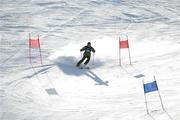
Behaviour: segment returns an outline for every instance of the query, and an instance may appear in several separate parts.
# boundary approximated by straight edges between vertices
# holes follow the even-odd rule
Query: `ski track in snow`
[[[15,0],[8,0],[4,1],[0,1],[0,95],[0,120],[102,120],[180,120],[180,90],[178,89],[180,85],[179,79],[180,69],[180,40],[179,42],[180,34],[180,2],[177,0],[170,1],[166,0],[151,1],[133,0],[126,1],[120,0],[78,0],[74,1],[64,0],[56,0],[52,1],[48,0]],[[82,70],[75,67],[76,63],[82,57],[78,50],[89,41],[91,41],[92,45],[96,50],[94,58],[95,65],[92,65],[92,59],[89,64],[90,70]],[[147,95],[150,114],[146,114],[146,110],[144,102],[142,79],[146,82],[152,81],[155,74],[166,111],[162,111],[158,96],[155,91]],[[42,66],[39,60],[38,51],[33,49],[33,63],[29,65],[28,46],[28,37],[29,31],[34,39],[40,34],[43,62]],[[128,54],[126,50],[122,50],[122,57],[123,65],[121,68],[118,62],[118,40],[120,36],[123,40],[126,34],[129,38],[130,50],[132,57],[132,65],[128,65]],[[136,78],[137,75],[144,75],[144,77]]]

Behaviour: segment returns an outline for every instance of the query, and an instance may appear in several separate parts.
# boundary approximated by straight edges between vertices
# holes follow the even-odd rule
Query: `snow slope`
[[[127,1],[119,0],[77,0],[73,1],[69,0],[8,0],[4,1],[0,0],[0,86],[0,120],[98,120],[180,120],[180,90],[178,89],[180,85],[179,79],[180,69],[180,40],[180,2],[177,0],[152,0],[131,0]],[[89,40],[96,51],[89,64],[91,70],[80,70],[74,66],[81,57],[79,49],[86,44]],[[166,112],[162,111],[157,92],[148,93],[147,96],[150,115],[146,114],[142,81],[149,82],[153,81],[153,76],[156,77],[159,88]],[[40,64],[36,49],[34,51],[33,64],[29,64],[28,55],[28,37],[29,31],[34,38],[40,33],[43,61],[43,65]],[[124,38],[127,34],[129,38],[130,48],[132,59],[132,65],[128,65],[128,54],[127,50],[122,50],[123,62],[123,66],[119,67],[119,56],[118,41],[119,37]],[[145,75],[145,77],[137,78],[135,76],[141,74]]]

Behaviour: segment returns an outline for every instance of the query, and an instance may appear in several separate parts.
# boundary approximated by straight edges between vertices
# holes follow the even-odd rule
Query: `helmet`
[[[88,42],[87,45],[91,45],[91,42]]]

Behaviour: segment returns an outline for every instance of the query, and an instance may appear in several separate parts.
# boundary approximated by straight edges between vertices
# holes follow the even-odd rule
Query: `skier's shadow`
[[[62,70],[65,74],[78,76],[85,75],[89,77],[94,80],[97,84],[94,85],[104,85],[108,86],[108,82],[107,81],[105,82],[94,73],[91,70],[87,69],[80,69],[76,67],[76,64],[78,60],[71,56],[62,56],[58,58],[57,58],[55,62],[58,66],[60,70]],[[97,61],[95,66],[94,66],[90,69],[94,69],[95,68],[103,65],[103,63],[99,61]]]
[[[94,73],[92,71],[88,70],[85,74],[86,75],[94,80],[96,83],[95,85],[103,85],[108,86],[108,81],[104,81],[100,78]]]

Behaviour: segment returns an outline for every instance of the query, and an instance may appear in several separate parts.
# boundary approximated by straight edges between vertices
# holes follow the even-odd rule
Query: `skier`
[[[78,62],[76,66],[79,67],[82,62],[86,59],[87,59],[84,63],[85,66],[89,63],[91,55],[91,50],[94,54],[95,53],[95,49],[91,46],[91,42],[88,42],[86,46],[85,46],[81,49],[80,50],[80,51],[84,51],[83,56],[83,58]]]

